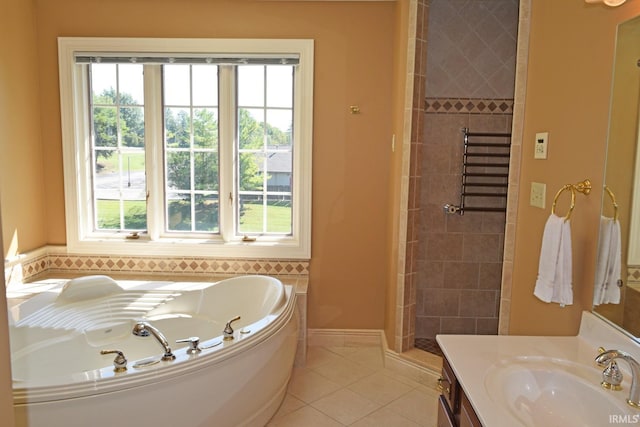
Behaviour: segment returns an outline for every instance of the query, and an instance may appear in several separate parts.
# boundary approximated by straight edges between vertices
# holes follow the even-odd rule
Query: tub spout
[[[143,337],[148,337],[151,333],[154,337],[163,348],[164,352],[162,359],[163,361],[174,360],[175,356],[172,352],[168,342],[164,335],[156,328],[147,322],[137,322],[134,326],[132,331],[133,335]]]

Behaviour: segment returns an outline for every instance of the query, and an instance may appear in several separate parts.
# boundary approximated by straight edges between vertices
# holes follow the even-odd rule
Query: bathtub
[[[10,308],[9,314],[14,404],[17,426],[131,426],[264,426],[276,411],[283,399],[292,369],[297,345],[298,321],[295,305],[295,290],[274,278],[265,276],[243,276],[212,283],[183,282],[115,281],[105,276],[90,276],[72,280]],[[132,334],[133,325],[142,321],[149,323],[165,336],[175,359],[163,361],[164,347],[153,337],[137,337]],[[101,350],[119,350],[127,360],[127,369],[118,371],[114,365],[115,354],[101,354]],[[198,336],[200,352],[189,352],[190,343],[175,341]],[[240,320],[232,322],[232,339],[222,339],[226,323],[238,315]]]

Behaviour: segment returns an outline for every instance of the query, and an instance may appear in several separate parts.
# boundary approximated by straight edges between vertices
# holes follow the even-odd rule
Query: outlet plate
[[[546,188],[546,184],[542,183],[532,182],[531,184],[530,201],[530,205],[538,208],[545,209]]]
[[[542,132],[540,133],[536,133],[534,147],[534,159],[546,159],[547,157],[548,146],[549,134],[548,132]]]

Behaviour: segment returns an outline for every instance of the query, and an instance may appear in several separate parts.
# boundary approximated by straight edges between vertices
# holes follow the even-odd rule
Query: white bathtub
[[[43,293],[11,309],[9,314],[14,398],[17,426],[131,426],[264,426],[281,404],[292,369],[297,345],[298,321],[295,306],[295,290],[274,278],[263,276],[244,276],[210,283],[122,281],[116,286],[105,277],[91,277],[69,282],[65,288]],[[145,338],[133,336],[132,327],[138,321],[146,321],[163,333],[176,356],[175,360],[140,366],[145,362],[158,359],[164,352],[162,346],[151,336]],[[100,350],[121,350],[128,361],[128,370],[115,373],[113,365],[114,354],[102,355]],[[176,344],[176,340],[198,335],[201,347],[213,346],[195,354],[187,354],[187,343]],[[237,316],[242,318],[232,323],[234,340],[222,340],[226,322]]]

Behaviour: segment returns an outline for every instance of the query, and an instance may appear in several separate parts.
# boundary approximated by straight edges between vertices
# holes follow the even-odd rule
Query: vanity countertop
[[[546,336],[488,336],[466,335],[437,335],[437,341],[480,420],[484,426],[493,427],[507,426],[511,427],[527,425],[505,406],[499,405],[487,385],[488,374],[497,367],[506,366],[521,360],[559,360],[584,367],[589,382],[593,374],[593,384],[600,386],[602,368],[598,368],[594,360],[598,353],[598,347],[628,351],[639,361],[640,346],[624,334],[600,318],[588,312],[583,312],[579,335],[575,336],[550,337]],[[621,361],[620,367],[624,374],[623,391],[613,392],[602,389],[602,393],[607,393],[622,402],[621,407],[625,407],[624,402],[628,395],[630,376],[627,364]],[[608,425],[613,414],[602,414],[602,423],[595,421],[594,425]],[[630,409],[624,413],[640,415],[640,410]],[[567,408],[567,416],[580,408]]]

